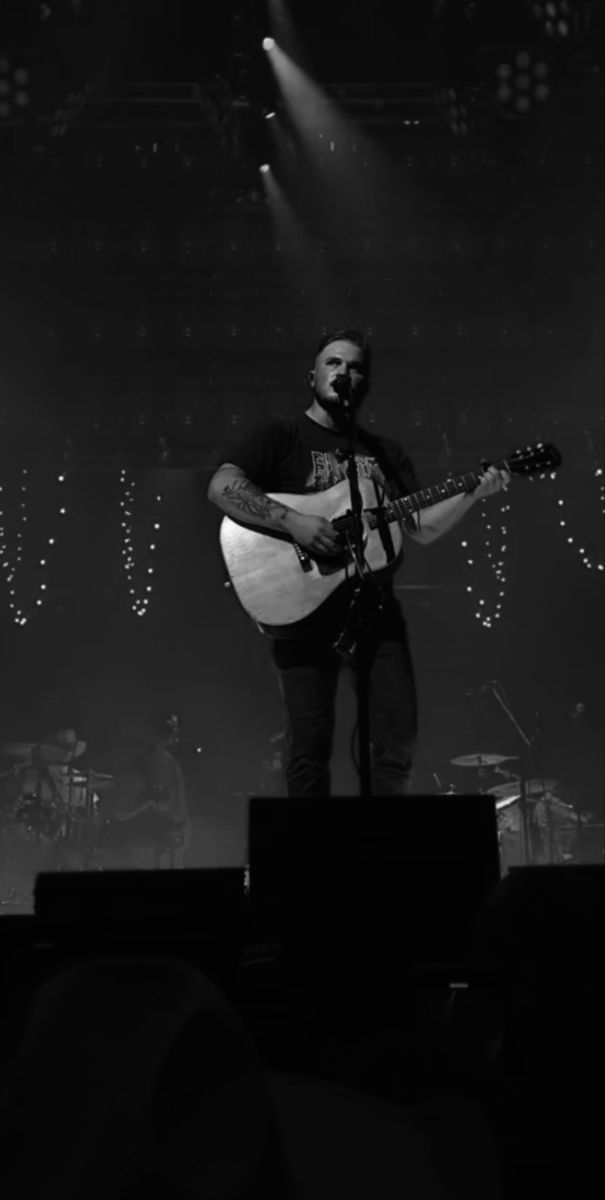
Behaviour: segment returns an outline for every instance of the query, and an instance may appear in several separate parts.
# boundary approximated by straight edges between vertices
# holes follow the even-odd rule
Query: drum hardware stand
[[[549,861],[552,865],[559,860],[558,854],[558,850],[555,846],[554,824],[553,811],[553,796],[544,792],[543,797],[546,809],[548,836],[548,847]]]
[[[478,787],[478,793],[481,795],[487,795],[487,789],[485,785],[487,778],[487,771],[485,767],[479,767],[477,774],[479,782]]]
[[[32,901],[32,897],[23,891],[12,882],[13,864],[11,851],[7,842],[8,829],[0,827],[0,842],[2,846],[2,856],[4,860],[5,871],[6,891],[5,895],[0,900],[0,914],[4,908],[27,905],[31,907]]]
[[[77,772],[84,776],[85,803],[84,808],[84,840],[83,845],[78,847],[82,865],[80,869],[85,870],[95,869],[102,870],[95,857],[94,808],[94,794],[91,784],[91,768],[87,767],[85,771]],[[72,762],[68,766],[68,812],[67,821],[72,830],[76,823],[75,813],[77,806],[73,803],[74,791],[74,775],[76,771]]]
[[[46,782],[50,790],[55,802],[59,804],[59,811],[64,810],[64,802],[58,790],[54,779],[47,765],[42,763],[38,753],[34,750],[32,754],[32,766],[35,772],[35,797],[39,800],[42,780]],[[40,836],[38,832],[36,836]]]
[[[571,793],[569,797],[574,813],[576,829],[576,846],[581,847],[586,834],[588,815],[582,795],[583,788],[578,782],[578,769],[582,758],[581,745],[579,741],[581,725],[585,712],[585,706],[581,701],[575,705],[570,717],[573,750],[572,759],[575,766],[575,776],[571,776]]]
[[[11,885],[7,893],[0,902],[0,911],[5,908],[16,906],[20,907],[25,905],[32,906],[32,897],[21,891],[16,886]]]
[[[545,805],[548,836],[548,860],[552,865],[558,860],[558,850],[555,844],[555,830],[553,814],[553,795],[543,787],[542,798]],[[542,742],[542,730],[540,713],[536,713],[535,735],[531,744],[531,753],[533,754],[536,771],[536,778],[542,781],[544,786],[545,775],[541,768],[542,764],[540,754],[540,750]]]
[[[40,847],[45,830],[41,827],[36,815],[47,807],[64,817],[65,834],[66,840],[70,833],[73,809],[74,768],[71,762],[67,764],[68,800],[67,812],[64,799],[58,790],[54,779],[46,763],[42,762],[37,746],[32,750],[30,763],[33,773],[33,792],[25,797],[32,804],[33,814],[27,827],[28,839],[33,846]],[[7,885],[6,895],[0,900],[0,913],[5,907],[25,905],[31,906],[32,896],[24,892],[12,882],[13,872],[13,862],[10,848],[7,841],[8,830],[4,829],[0,833]],[[52,831],[48,831],[48,836],[54,841],[59,860],[54,869],[62,870],[61,850]],[[51,800],[40,800],[43,783],[49,788]],[[86,865],[91,862],[91,855],[88,846],[83,857]],[[18,814],[18,803],[12,818]],[[87,786],[87,801],[89,791]]]
[[[5,842],[6,830],[0,831],[0,839],[2,842],[3,856],[5,865],[5,877],[7,885],[7,889],[5,894],[0,901],[0,912],[5,908],[14,906],[31,905],[32,901],[31,895],[29,896],[12,883],[12,862],[10,850]]]
[[[510,707],[502,694],[497,680],[487,682],[486,689],[490,691],[501,708],[523,744],[524,751],[520,756],[520,795],[519,799],[521,835],[521,855],[523,863],[527,865],[530,860],[529,856],[530,842],[530,828],[528,816],[527,793],[527,784],[529,777],[526,760],[533,750],[533,745],[531,740],[520,725]]]

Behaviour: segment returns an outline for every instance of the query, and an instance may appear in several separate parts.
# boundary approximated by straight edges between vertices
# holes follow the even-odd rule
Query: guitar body
[[[263,631],[274,637],[299,637],[311,628],[317,612],[335,591],[353,577],[352,555],[345,549],[339,558],[319,558],[297,546],[286,536],[249,527],[224,517],[220,530],[220,543],[226,567],[233,587],[243,608],[260,626]],[[269,493],[272,499],[306,514],[321,516],[331,521],[351,511],[349,482],[345,480],[324,491],[299,495]],[[364,516],[365,561],[374,573],[395,570],[401,558],[402,536],[398,523],[389,524],[388,533],[382,528],[371,528]],[[361,478],[359,483],[364,509],[377,511],[377,501],[373,481]]]

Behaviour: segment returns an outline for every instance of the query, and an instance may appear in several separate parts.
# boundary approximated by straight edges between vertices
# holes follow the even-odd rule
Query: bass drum
[[[12,831],[16,840],[23,840],[42,845],[48,845],[65,836],[66,828],[66,816],[54,806],[40,800],[35,796],[25,796],[20,799],[14,812],[10,823]]]
[[[18,840],[32,841],[42,845],[51,843],[66,834],[66,810],[45,779],[40,780],[37,770],[29,765],[18,769],[12,777],[10,800],[5,805],[5,813],[14,835]]]
[[[25,911],[34,912],[34,890],[36,877],[41,873],[57,870],[58,861],[58,849],[61,844],[61,822],[57,815],[38,803],[35,797],[25,797],[19,803],[8,820],[4,820],[0,831],[2,880],[2,894],[17,897],[18,906],[25,906]]]

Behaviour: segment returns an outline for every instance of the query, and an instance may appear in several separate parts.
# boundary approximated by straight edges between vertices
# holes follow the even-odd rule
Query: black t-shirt
[[[251,429],[241,438],[225,449],[220,461],[238,466],[253,483],[264,491],[272,493],[301,494],[325,490],[347,478],[347,438],[345,433],[325,428],[304,413],[291,420],[272,420]],[[383,495],[391,500],[418,490],[420,486],[412,464],[398,443],[358,427],[356,460],[360,479],[369,478],[376,483],[379,502]],[[342,620],[343,611],[348,602],[346,589],[342,588],[322,607],[322,624],[329,637]],[[400,620],[400,611],[394,600],[391,576],[379,577],[385,603],[385,618]]]
[[[222,461],[238,466],[252,482],[265,491],[295,494],[322,491],[347,478],[347,436],[339,431],[327,429],[304,413],[300,417],[290,420],[273,420],[252,429],[225,451]],[[360,478],[372,478],[390,499],[416,491],[420,487],[412,464],[396,441],[379,437],[359,427],[357,461]]]

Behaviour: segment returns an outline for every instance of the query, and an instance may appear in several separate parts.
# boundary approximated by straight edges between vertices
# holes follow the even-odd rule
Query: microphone
[[[341,375],[336,376],[332,382],[332,386],[339,398],[345,400],[350,399],[351,395],[351,381],[349,375]]]

